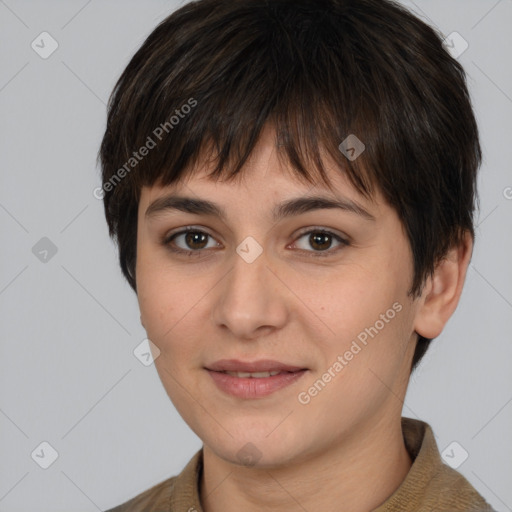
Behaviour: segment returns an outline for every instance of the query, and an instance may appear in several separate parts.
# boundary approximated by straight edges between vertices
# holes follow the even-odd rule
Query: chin
[[[256,428],[248,426],[245,430],[238,425],[238,432],[231,432],[233,437],[223,431],[221,438],[217,437],[209,439],[210,436],[202,437],[206,446],[218,457],[231,464],[247,467],[270,469],[288,464],[294,459],[300,458],[303,454],[298,451],[304,447],[304,435],[291,431],[283,426],[276,428],[280,420],[266,423],[264,428],[260,427]]]

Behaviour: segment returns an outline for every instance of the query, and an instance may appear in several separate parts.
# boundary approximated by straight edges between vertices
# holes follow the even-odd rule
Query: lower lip
[[[217,371],[207,370],[218,388],[222,391],[238,398],[249,399],[259,398],[267,396],[290,385],[298,380],[305,374],[307,370],[302,370],[295,372],[288,372],[269,377],[259,378],[241,378]]]

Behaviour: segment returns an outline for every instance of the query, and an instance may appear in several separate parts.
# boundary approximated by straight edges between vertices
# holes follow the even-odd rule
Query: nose
[[[212,318],[215,325],[220,328],[229,330],[231,335],[234,339],[253,340],[270,333],[281,328],[286,324],[289,313],[289,293],[284,285],[276,276],[277,272],[269,267],[268,261],[264,252],[250,263],[236,253],[233,268],[215,290],[214,303],[212,310]]]

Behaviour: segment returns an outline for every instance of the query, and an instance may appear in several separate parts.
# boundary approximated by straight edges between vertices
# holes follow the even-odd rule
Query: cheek
[[[179,305],[183,303],[183,288],[173,278],[172,273],[165,269],[160,261],[142,247],[138,253],[136,270],[137,286],[137,296],[142,319],[149,338],[162,349],[165,342],[174,329],[179,319],[180,309]]]
[[[317,338],[326,357],[325,363],[328,367],[334,363],[339,355],[344,356],[353,371],[345,372],[352,374],[351,379],[359,380],[368,377],[368,368],[380,368],[386,373],[400,364],[401,357],[409,341],[411,323],[410,310],[410,300],[407,295],[411,271],[407,257],[407,246],[398,243],[384,251],[377,251],[362,263],[351,262],[334,273],[316,288],[309,281],[303,284],[305,294],[309,288],[309,296],[324,324],[328,326],[327,336]]]
[[[372,325],[379,319],[379,315],[385,313],[403,294],[403,287],[399,281],[384,273],[369,266],[361,267],[351,265],[331,274],[328,280],[316,286],[313,282],[303,282],[303,292],[308,298],[309,302],[320,315],[334,336],[347,339],[357,335],[361,330]]]
[[[185,361],[195,362],[201,352],[197,345],[201,339],[200,335],[206,324],[205,295],[210,286],[206,279],[200,279],[178,267],[170,265],[168,261],[155,253],[143,249],[137,262],[137,279],[138,299],[141,315],[148,337],[161,351],[160,357],[156,360],[157,365],[164,365],[175,370]]]

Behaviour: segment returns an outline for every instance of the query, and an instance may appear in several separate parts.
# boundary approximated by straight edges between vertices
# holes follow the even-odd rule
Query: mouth
[[[294,372],[288,372],[284,371],[274,370],[275,371],[261,372],[254,372],[228,371],[223,371],[218,373],[224,373],[233,377],[242,378],[267,378],[272,376],[279,375],[287,373],[296,373]]]
[[[290,365],[271,360],[261,360],[253,362],[244,362],[236,360],[221,360],[205,367],[216,385],[222,392],[243,399],[252,399],[265,397],[294,383],[302,377],[309,369]]]
[[[306,369],[302,367],[291,365],[268,359],[264,359],[251,362],[246,362],[234,359],[223,359],[208,365],[206,369],[219,372],[244,373],[256,374],[270,372],[294,372]]]

